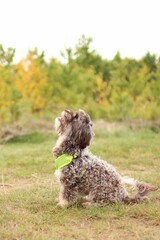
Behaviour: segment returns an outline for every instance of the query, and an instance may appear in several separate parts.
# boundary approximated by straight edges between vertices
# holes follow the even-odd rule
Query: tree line
[[[28,52],[27,56],[17,63],[14,63],[15,49],[9,47],[6,51],[0,44],[0,124],[9,123],[16,121],[30,114],[43,118],[51,119],[55,115],[65,108],[70,108],[74,109],[81,108],[86,110],[94,119],[98,118],[102,118],[110,121],[114,120],[118,121],[135,119],[154,120],[160,118],[160,58],[155,55],[148,52],[145,56],[138,60],[131,58],[121,58],[120,53],[117,53],[112,60],[105,59],[99,54],[95,50],[91,50],[92,39],[82,36],[78,41],[74,48],[67,48],[61,53],[65,61],[61,62],[53,57],[47,61],[44,52],[39,53],[37,49]]]

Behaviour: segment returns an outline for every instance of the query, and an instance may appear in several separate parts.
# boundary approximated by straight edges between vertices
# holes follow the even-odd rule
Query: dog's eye
[[[79,117],[78,114],[74,114],[73,116],[73,120],[76,121],[78,118]]]
[[[82,117],[80,117],[79,120],[80,120],[82,124],[86,124],[86,120]]]

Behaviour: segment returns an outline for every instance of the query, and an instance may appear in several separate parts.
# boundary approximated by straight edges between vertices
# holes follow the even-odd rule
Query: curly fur
[[[60,117],[56,118],[55,123],[55,129],[59,136],[53,151],[56,158],[62,154],[77,155],[70,164],[55,172],[60,182],[61,186],[59,197],[59,206],[66,207],[74,204],[77,200],[78,196],[86,196],[86,202],[83,204],[85,207],[98,205],[101,206],[114,203],[124,203],[128,204],[137,203],[144,201],[148,192],[156,190],[155,188],[146,184],[127,177],[122,177],[113,166],[93,155],[89,152],[88,147],[93,136],[94,135],[92,127],[92,123],[88,114],[81,110],[74,112],[71,110],[64,110]],[[129,184],[135,186],[138,191],[136,195],[132,197],[130,196],[125,188],[125,184]]]

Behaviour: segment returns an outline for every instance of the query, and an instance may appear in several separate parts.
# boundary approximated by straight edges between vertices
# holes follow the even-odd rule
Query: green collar
[[[74,158],[78,157],[75,155],[71,156],[73,155],[63,154],[61,155],[57,158],[55,160],[55,166],[56,170],[60,169],[70,164]]]

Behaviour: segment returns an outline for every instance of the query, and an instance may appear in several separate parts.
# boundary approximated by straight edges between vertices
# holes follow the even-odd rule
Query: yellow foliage
[[[35,58],[33,56],[30,52],[25,60],[24,58],[18,65],[17,63],[18,76],[16,81],[16,85],[17,87],[20,91],[21,92],[24,99],[28,99],[31,104],[32,112],[38,111],[44,109],[46,104],[45,91],[48,85],[48,78],[39,65],[38,60]]]
[[[106,82],[104,82],[102,78],[99,76],[97,76],[96,83],[96,98],[97,102],[101,105],[107,105],[107,86]]]

